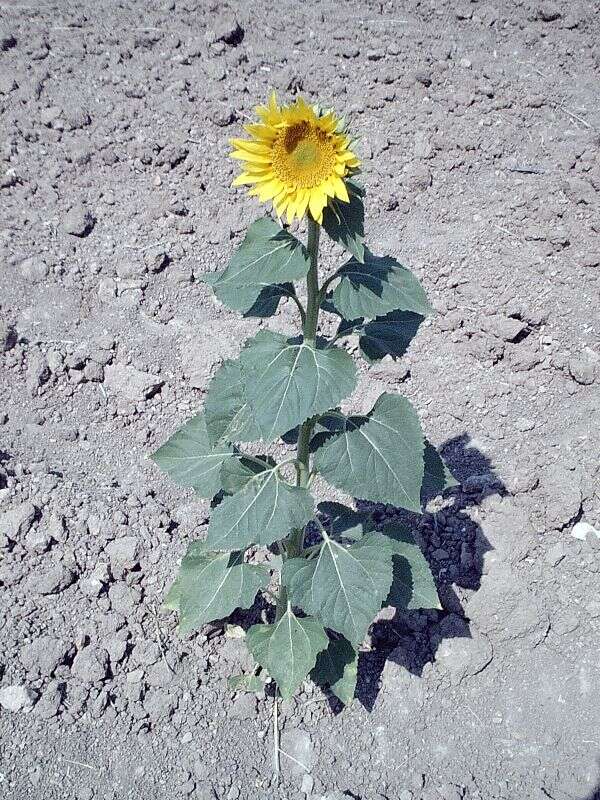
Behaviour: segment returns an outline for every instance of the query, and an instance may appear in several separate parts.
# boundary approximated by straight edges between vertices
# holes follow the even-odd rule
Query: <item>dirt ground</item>
[[[584,524],[600,529],[600,162],[600,13],[596,3],[412,0],[404,2],[253,0],[229,5],[201,0],[0,1],[0,795],[19,800],[223,799],[338,800],[592,800],[600,788],[600,538]],[[147,456],[200,407],[212,373],[260,324],[293,331],[295,307],[285,302],[272,320],[241,319],[218,304],[197,277],[224,265],[244,230],[264,209],[229,186],[235,170],[226,144],[273,86],[288,100],[298,91],[350,115],[364,157],[368,242],[375,252],[393,254],[418,273],[438,313],[421,331],[401,363],[380,364],[360,385],[358,402],[368,406],[383,389],[407,395],[463,486],[431,504],[414,526],[438,582],[444,610],[382,616],[362,649],[358,699],[345,711],[309,684],[283,711],[283,784],[271,786],[270,701],[230,693],[225,678],[246,664],[243,642],[220,624],[182,640],[159,604],[188,542],[203,532],[209,506],[164,480]],[[340,263],[340,252],[325,248],[324,271]]]

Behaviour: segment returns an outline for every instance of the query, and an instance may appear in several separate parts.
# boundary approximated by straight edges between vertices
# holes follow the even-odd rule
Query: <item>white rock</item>
[[[595,534],[596,537],[600,538],[600,532],[596,529],[590,524],[584,521],[580,521],[574,525],[571,534],[574,537],[582,541],[586,541],[587,537],[591,534]]]
[[[24,686],[16,685],[9,685],[0,689],[0,706],[9,711],[16,712],[22,711],[27,712],[32,708],[38,696],[37,692]]]

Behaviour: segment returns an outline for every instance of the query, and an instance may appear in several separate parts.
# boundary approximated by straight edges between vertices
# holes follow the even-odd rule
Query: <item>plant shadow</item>
[[[356,698],[369,711],[373,711],[381,686],[381,676],[387,660],[398,664],[417,676],[421,675],[426,664],[434,661],[438,647],[444,639],[460,637],[470,638],[469,620],[465,617],[461,601],[461,590],[477,590],[480,585],[484,554],[492,548],[471,512],[492,494],[504,495],[507,489],[494,471],[488,458],[472,444],[470,436],[466,433],[446,441],[439,451],[460,485],[445,492],[443,501],[428,506],[435,509],[420,515],[390,507],[357,501],[357,506],[371,511],[378,525],[393,520],[406,524],[413,532],[429,564],[435,579],[443,610],[427,610],[387,609],[370,629],[370,650],[360,653]],[[333,696],[329,700],[333,713],[339,713],[343,707]]]

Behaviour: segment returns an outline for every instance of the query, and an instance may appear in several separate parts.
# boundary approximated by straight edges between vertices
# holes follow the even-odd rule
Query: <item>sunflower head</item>
[[[356,171],[360,163],[352,149],[350,137],[345,132],[343,122],[331,111],[320,113],[300,98],[290,105],[279,106],[274,91],[267,105],[256,107],[256,113],[260,121],[243,127],[251,138],[230,140],[234,149],[230,156],[243,162],[243,171],[232,183],[236,186],[247,184],[252,186],[248,194],[258,196],[261,202],[271,201],[279,218],[286,212],[289,223],[296,217],[301,218],[308,212],[315,221],[321,224],[324,210],[330,198],[338,198],[344,202],[350,202],[344,179]]]

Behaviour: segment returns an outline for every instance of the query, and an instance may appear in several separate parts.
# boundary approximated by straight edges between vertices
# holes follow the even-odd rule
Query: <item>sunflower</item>
[[[258,196],[261,202],[271,201],[279,218],[285,213],[290,224],[295,217],[301,218],[308,212],[317,223],[322,224],[323,212],[331,197],[349,203],[349,197],[344,179],[355,172],[360,163],[352,149],[350,137],[346,134],[344,124],[332,111],[320,112],[300,98],[290,105],[279,106],[274,91],[267,105],[256,107],[259,123],[244,125],[244,130],[250,135],[250,139],[231,139],[230,143],[235,149],[229,155],[244,162],[244,170],[233,182],[234,186],[251,184],[250,195]]]

